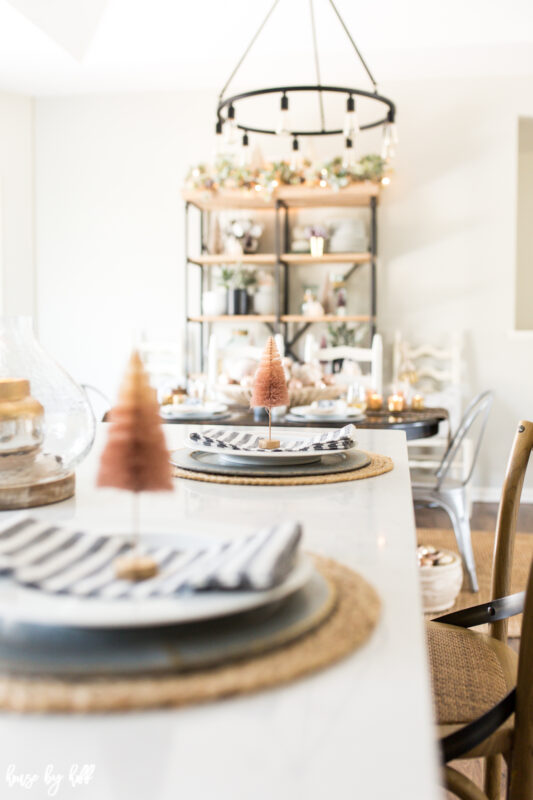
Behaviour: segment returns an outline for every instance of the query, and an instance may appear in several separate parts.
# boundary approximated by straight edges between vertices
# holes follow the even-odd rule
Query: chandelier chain
[[[309,0],[310,15],[312,32],[314,55],[317,83],[319,87],[321,86],[321,78],[316,29],[315,21],[313,0]],[[323,95],[320,88],[318,91],[319,108],[320,112],[321,126],[322,130],[325,130],[325,119],[323,99]]]
[[[222,99],[231,82],[259,36],[279,2],[279,0],[274,0],[273,4],[242,55],[219,94],[219,101]]]
[[[378,86],[376,81],[366,62],[358,48],[351,34],[337,8],[333,0],[329,0],[330,4],[334,11],[348,38],[367,74],[377,94]]]

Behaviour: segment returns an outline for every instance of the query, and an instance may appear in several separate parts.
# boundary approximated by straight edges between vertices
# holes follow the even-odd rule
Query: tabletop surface
[[[56,796],[89,800],[175,800],[181,796],[201,800],[277,800],[343,798],[375,800],[440,800],[436,749],[432,721],[431,700],[415,551],[415,528],[404,434],[396,431],[360,430],[357,437],[362,448],[393,457],[394,471],[368,480],[319,486],[269,487],[216,485],[180,479],[172,493],[146,495],[141,498],[141,526],[146,535],[179,531],[238,536],[273,520],[288,516],[303,523],[305,548],[335,558],[360,572],[379,590],[383,604],[382,620],[367,644],[335,666],[286,686],[229,700],[183,709],[121,714],[78,716],[0,715],[0,787],[10,764],[19,773],[38,774],[40,788],[22,794],[45,798],[44,776],[48,766],[65,777]],[[96,462],[106,434],[101,425],[92,453],[78,469],[76,497],[59,504],[34,510],[35,515],[59,521],[73,520],[95,531],[127,531],[131,499],[116,489],[94,489]],[[90,784],[72,788],[68,773],[74,766],[95,765]],[[179,448],[188,432],[186,426],[165,425],[169,448]],[[11,792],[0,788],[0,797],[21,796],[22,790],[15,786]]]
[[[439,424],[448,418],[448,410],[441,408],[428,408],[421,411],[415,411],[407,410],[403,412],[393,413],[386,411],[373,412],[367,410],[363,418],[356,421],[356,426],[360,429],[387,429],[404,431],[408,440],[413,440],[427,438],[437,435],[439,431]],[[254,414],[254,410],[234,406],[230,406],[227,414],[219,419],[196,419],[195,424],[205,424],[211,426],[215,424],[237,426],[260,426],[265,424],[264,417],[258,420]],[[304,418],[298,420],[291,416],[274,417],[276,426],[286,428],[294,427],[331,428],[351,423],[349,418],[342,420],[311,420]],[[192,419],[182,418],[176,418],[167,421],[171,424],[189,424]]]

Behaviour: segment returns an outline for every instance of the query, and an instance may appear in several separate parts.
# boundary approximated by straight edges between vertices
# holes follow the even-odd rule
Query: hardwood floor
[[[498,503],[474,503],[471,521],[471,530],[495,530],[498,508]],[[448,515],[440,509],[421,508],[415,510],[416,525],[420,528],[430,528],[451,529],[451,524]],[[517,531],[522,532],[533,533],[533,504],[522,504],[519,513],[517,527]]]

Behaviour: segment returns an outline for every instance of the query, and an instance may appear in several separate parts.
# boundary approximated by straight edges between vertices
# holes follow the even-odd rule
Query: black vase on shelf
[[[249,313],[249,296],[247,290],[242,288],[234,288],[229,290],[228,295],[228,313],[231,315],[245,315]]]

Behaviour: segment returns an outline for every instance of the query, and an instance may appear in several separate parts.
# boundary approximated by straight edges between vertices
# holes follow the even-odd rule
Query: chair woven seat
[[[427,637],[437,725],[444,726],[465,724],[472,721],[487,711],[500,700],[515,686],[518,660],[517,654],[505,645],[489,636],[442,623],[428,622],[427,627]]]

